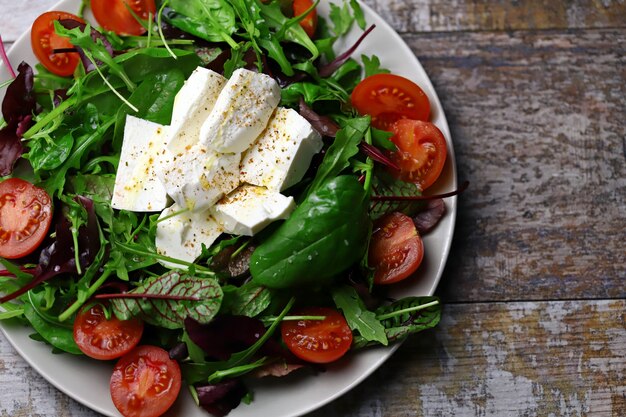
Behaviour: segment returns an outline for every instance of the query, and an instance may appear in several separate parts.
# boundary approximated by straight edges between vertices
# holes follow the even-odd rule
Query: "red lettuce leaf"
[[[418,231],[421,235],[425,234],[432,230],[439,222],[446,212],[446,207],[443,199],[439,198],[436,199],[428,200],[423,210],[418,213],[413,217],[413,221]]]
[[[329,117],[317,114],[313,109],[306,104],[305,100],[301,96],[299,104],[299,114],[306,119],[313,127],[316,130],[323,136],[331,137],[335,137],[340,128],[338,124]]]
[[[367,36],[371,32],[375,29],[375,25],[372,25],[362,34],[352,47],[351,47],[328,64],[324,65],[319,68],[319,75],[322,77],[328,77],[331,75],[348,60]]]
[[[34,272],[32,281],[13,293],[0,298],[0,305],[21,295],[34,288],[41,283],[61,274],[72,274],[77,272],[74,251],[74,247],[71,230],[72,224],[65,216],[61,216],[56,225],[56,234],[55,241],[41,251],[38,265]],[[93,202],[85,197],[77,197],[77,201],[88,211],[88,222],[79,228],[78,245],[80,250],[79,261],[84,271],[93,261],[100,248],[99,232]]]
[[[32,122],[32,116],[36,113],[37,107],[34,90],[34,76],[32,68],[23,61],[18,68],[18,75],[7,88],[5,96],[2,102],[2,111],[3,117],[7,125],[0,132],[0,176],[5,176],[10,175],[16,162],[24,152],[24,148],[21,141],[22,135],[30,126]]]
[[[246,388],[240,380],[227,380],[219,383],[204,385],[195,387],[197,393],[200,406],[212,415],[220,417],[225,416],[231,411],[239,405],[244,397],[248,392]]]

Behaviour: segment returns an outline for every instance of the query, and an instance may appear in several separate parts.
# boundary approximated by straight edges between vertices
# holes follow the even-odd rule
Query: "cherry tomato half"
[[[46,191],[24,180],[16,178],[11,178],[0,183],[0,257],[11,259],[21,258],[33,252],[41,243],[45,237],[50,227],[52,219],[52,201]]]
[[[175,401],[181,388],[181,372],[178,363],[170,358],[168,352],[161,348],[155,346],[143,345],[136,348],[121,358],[115,366],[110,382],[110,389],[112,400],[118,411],[126,417],[158,417],[167,411]]]
[[[372,116],[372,126],[384,130],[390,130],[391,125],[399,119],[410,119],[427,121],[430,116],[430,104],[428,98],[422,89],[412,81],[401,76],[390,74],[377,74],[366,78],[359,83],[351,95],[352,104],[360,114]]]
[[[148,20],[150,15],[154,16],[156,12],[155,0],[91,0],[90,4],[95,18],[98,23],[107,30],[123,35],[141,35],[147,30],[140,24],[129,10],[129,8],[140,18],[144,20]]]
[[[144,326],[142,321],[136,318],[124,321],[117,319],[114,315],[107,320],[102,305],[96,304],[88,308],[85,308],[80,311],[75,319],[73,333],[74,339],[80,350],[88,356],[100,360],[108,360],[118,358],[124,355],[134,348],[140,341],[143,331]]]
[[[74,48],[68,38],[57,35],[54,29],[54,21],[62,19],[73,19],[84,23],[84,20],[73,14],[64,12],[54,11],[44,13],[37,18],[34,22],[31,29],[31,44],[34,54],[44,67],[53,73],[62,76],[69,76],[73,74],[80,60],[79,54],[75,52],[53,53],[54,49],[59,49]]]
[[[378,284],[391,284],[402,280],[413,274],[422,262],[424,253],[423,242],[417,231],[412,219],[408,216],[398,211],[384,216],[374,222],[374,230],[369,248],[369,266],[375,269],[374,282]]]
[[[294,314],[299,315],[325,316],[325,320],[290,320],[281,322],[281,332],[283,341],[291,352],[299,358],[309,362],[318,363],[327,363],[335,361],[344,355],[350,348],[352,341],[352,332],[344,317],[337,311],[331,308],[319,307],[310,307],[297,310]]]
[[[300,20],[300,25],[305,31],[310,38],[314,37],[317,27],[318,18],[317,17],[317,13],[314,8],[301,22]],[[314,0],[294,0],[293,4],[293,8],[294,16],[299,16],[303,14],[314,4]]]
[[[390,158],[400,168],[400,172],[394,172],[400,179],[417,184],[423,191],[431,186],[441,174],[447,157],[447,147],[445,138],[440,130],[433,123],[414,120],[407,120],[403,119],[395,123],[392,127],[394,135],[391,140],[397,147],[397,151],[391,153]]]

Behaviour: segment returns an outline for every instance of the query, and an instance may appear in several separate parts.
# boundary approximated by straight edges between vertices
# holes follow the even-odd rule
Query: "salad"
[[[0,318],[27,322],[36,332],[33,338],[52,345],[52,350],[112,361],[111,398],[123,416],[161,416],[186,385],[199,406],[216,415],[224,415],[240,403],[252,400],[245,383],[253,378],[285,376],[290,373],[312,371],[368,346],[389,344],[437,324],[441,308],[436,297],[412,297],[394,301],[385,295],[389,284],[415,278],[425,251],[421,235],[430,231],[445,213],[444,196],[421,196],[438,179],[448,154],[443,134],[430,122],[430,105],[419,85],[387,71],[376,56],[352,57],[370,32],[356,0],[333,6],[328,20],[319,18],[312,1],[150,1],[120,2],[90,2],[98,28],[83,20],[81,11],[44,13],[32,25],[32,45],[40,62],[35,69],[22,62],[6,89],[0,135],[0,259]],[[357,43],[337,56],[332,46],[356,24],[365,31]],[[284,138],[285,151],[267,152]]]

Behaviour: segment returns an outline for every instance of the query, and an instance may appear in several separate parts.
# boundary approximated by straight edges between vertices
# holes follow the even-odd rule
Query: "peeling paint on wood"
[[[445,109],[451,127],[460,180],[470,180],[470,188],[459,199],[459,216],[452,251],[440,290],[443,297],[458,301],[591,298],[626,298],[626,251],[626,162],[623,142],[626,135],[626,30],[588,30],[567,32],[459,33],[408,35],[404,37],[417,54],[433,82]]]
[[[446,0],[363,0],[401,33],[437,32],[444,31],[503,31],[525,29],[533,30],[613,27],[623,27],[626,19],[626,3],[622,0],[587,1],[583,0],[563,1],[530,0],[520,1],[499,0],[495,1],[460,0],[456,1]]]
[[[407,341],[386,364],[367,381],[350,393],[315,413],[310,417],[335,416],[355,417],[370,416],[590,416],[615,417],[626,415],[626,301],[536,302],[446,305],[440,327]]]

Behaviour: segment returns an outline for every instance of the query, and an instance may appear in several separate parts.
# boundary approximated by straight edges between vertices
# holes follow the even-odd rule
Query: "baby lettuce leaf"
[[[317,186],[283,224],[252,253],[250,268],[254,283],[276,289],[306,286],[326,285],[338,274],[360,260],[366,250],[369,221],[367,210],[369,201],[367,192],[354,176],[341,176],[331,179]]]
[[[112,300],[113,310],[118,318],[125,320],[135,316],[139,316],[148,323],[170,329],[183,328],[185,319],[189,317],[198,322],[204,324],[209,323],[219,311],[223,295],[221,288],[217,280],[210,278],[198,278],[173,271],[164,275],[147,279],[144,283],[127,294],[133,298],[125,298],[123,294]],[[140,297],[145,294],[145,298]]]
[[[73,331],[72,327],[64,326],[59,323],[55,323],[46,319],[45,316],[40,314],[35,306],[29,302],[24,303],[24,315],[33,328],[41,337],[45,341],[54,347],[68,353],[79,355],[82,353],[74,341],[73,336]]]
[[[377,318],[375,313],[368,310],[354,288],[349,286],[341,286],[333,289],[332,294],[333,299],[337,307],[341,309],[349,325],[352,330],[357,330],[362,337],[368,341],[375,341],[383,345],[388,344],[385,328]]]
[[[385,170],[377,169],[373,177],[372,186],[372,195],[377,196],[406,197],[412,197],[422,195],[416,184],[405,182],[394,177]],[[416,215],[427,204],[423,201],[415,200],[404,200],[399,199],[387,201],[372,201],[370,209],[370,217],[375,220],[390,212],[398,211],[410,216]]]

